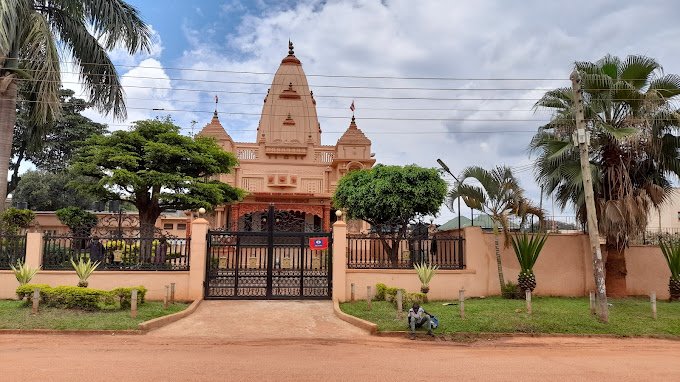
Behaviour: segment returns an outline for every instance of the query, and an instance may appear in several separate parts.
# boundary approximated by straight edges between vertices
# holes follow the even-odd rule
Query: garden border
[[[341,311],[338,300],[337,299],[333,301],[333,307],[335,315],[342,320],[363,330],[368,331],[372,335],[377,335],[378,331],[378,325],[376,324],[348,314]]]
[[[169,324],[177,321],[193,313],[197,309],[200,304],[202,300],[194,300],[187,308],[181,311],[172,314],[159,317],[140,323],[138,325],[139,330],[145,333],[152,330],[165,326]]]

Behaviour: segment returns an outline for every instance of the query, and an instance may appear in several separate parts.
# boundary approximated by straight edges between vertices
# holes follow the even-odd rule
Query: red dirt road
[[[648,339],[556,338],[510,338],[459,345],[451,342],[368,337],[352,339],[240,340],[147,336],[75,335],[9,335],[0,335],[0,381],[307,381],[491,381],[576,381],[583,380],[612,381],[680,381],[680,342]]]

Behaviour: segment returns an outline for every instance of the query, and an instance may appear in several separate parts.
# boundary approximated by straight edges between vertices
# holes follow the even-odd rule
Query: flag
[[[328,238],[326,237],[319,237],[315,238],[309,238],[309,246],[311,250],[323,250],[328,248]]]
[[[350,109],[353,113],[355,110],[354,101],[352,101],[350,108]]]

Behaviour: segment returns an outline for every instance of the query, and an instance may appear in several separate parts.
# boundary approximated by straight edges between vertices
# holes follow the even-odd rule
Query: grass
[[[40,307],[38,315],[31,314],[31,307],[22,301],[8,300],[0,300],[0,329],[44,329],[67,330],[122,330],[137,329],[139,323],[155,318],[178,312],[183,310],[189,305],[184,303],[175,303],[164,310],[162,302],[149,301],[138,306],[138,314],[136,318],[130,318],[130,310],[107,310],[91,312],[76,310]]]
[[[424,309],[438,318],[440,324],[434,333],[441,334],[472,333],[538,333],[561,334],[610,334],[622,336],[650,336],[673,337],[680,336],[680,302],[657,301],[657,320],[651,318],[651,307],[648,299],[640,298],[610,299],[610,319],[608,324],[601,323],[589,311],[589,299],[582,298],[532,297],[532,315],[527,314],[525,300],[509,300],[498,297],[465,300],[465,320],[460,319],[458,305],[443,306],[441,301],[423,304]],[[407,331],[406,318],[396,319],[396,307],[392,302],[374,301],[371,310],[367,309],[366,300],[341,304],[341,310],[348,314],[376,323],[379,331]]]

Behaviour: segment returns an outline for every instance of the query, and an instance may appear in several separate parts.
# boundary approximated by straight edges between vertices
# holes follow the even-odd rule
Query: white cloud
[[[213,95],[219,91],[221,119],[236,140],[253,141],[262,101],[267,85],[222,83],[218,81],[271,82],[272,75],[233,74],[219,71],[273,72],[286,53],[288,38],[294,41],[296,54],[308,74],[467,78],[461,81],[340,78],[309,77],[320,116],[339,116],[343,118],[320,118],[325,144],[333,144],[349,124],[349,103],[355,99],[358,124],[373,141],[373,149],[379,162],[394,164],[414,163],[435,168],[437,158],[444,159],[455,173],[472,164],[489,168],[495,165],[521,166],[530,163],[526,149],[532,133],[502,133],[508,130],[536,130],[550,115],[531,111],[534,102],[548,88],[567,86],[571,63],[577,60],[596,60],[608,53],[619,55],[642,54],[657,58],[669,73],[680,73],[680,63],[675,43],[680,36],[680,28],[675,19],[678,4],[658,1],[640,3],[609,0],[586,0],[564,3],[529,0],[520,3],[484,0],[471,2],[391,0],[381,2],[370,0],[302,1],[294,6],[264,7],[260,15],[244,15],[233,36],[216,36],[209,26],[199,30],[182,26],[189,44],[182,59],[174,65],[203,71],[172,72],[171,77],[183,79],[171,82],[159,62],[147,72],[131,70],[125,83],[148,84],[168,83],[175,88],[191,88],[200,92],[174,91],[160,94],[148,89],[126,89],[128,96],[151,97],[146,103],[127,103],[131,105],[173,105],[161,100],[171,98],[187,102],[173,104],[176,108],[191,111],[172,114],[183,128],[196,119],[199,128],[209,121]],[[349,89],[322,86],[410,87],[472,89],[464,91]],[[533,180],[531,171],[523,170],[518,175],[529,196],[538,201],[540,190]],[[388,100],[361,98],[367,96],[396,97],[427,97],[431,100]],[[134,77],[151,71],[164,79],[157,82]],[[239,0],[225,3],[224,12],[242,10]],[[442,98],[507,98],[487,101],[437,100]],[[486,81],[473,78],[526,78],[526,81]],[[148,111],[138,114],[130,110],[131,118],[151,115]],[[443,208],[440,221],[453,216]],[[444,109],[440,110],[370,110],[375,109]],[[474,90],[481,88],[507,89],[490,91]],[[253,95],[232,93],[236,91],[259,93]],[[227,115],[228,111],[254,115]],[[470,134],[475,131],[498,132]],[[406,130],[406,135],[392,134]],[[448,121],[424,119],[453,119]]]

